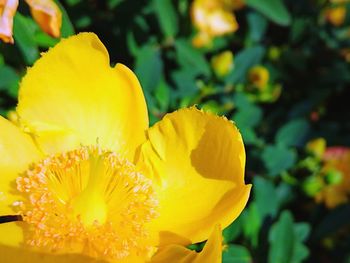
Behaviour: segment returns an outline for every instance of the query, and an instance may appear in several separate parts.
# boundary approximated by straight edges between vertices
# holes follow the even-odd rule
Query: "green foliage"
[[[283,2],[283,0],[267,0],[263,1],[255,0],[247,0],[247,5],[248,5],[254,8],[276,23],[280,24],[281,25],[289,25],[291,20],[291,17]]]
[[[252,262],[252,259],[250,253],[245,247],[238,245],[232,245],[228,247],[228,248],[223,254],[223,263],[248,263]]]
[[[332,209],[314,200],[323,190],[341,183],[345,175],[336,169],[324,169],[324,160],[305,150],[307,142],[312,138],[325,137],[328,146],[337,145],[349,147],[350,141],[349,99],[350,95],[350,21],[348,13],[343,24],[333,25],[325,14],[332,5],[329,0],[316,1],[268,0],[247,0],[244,8],[234,11],[239,27],[237,32],[214,38],[208,46],[196,47],[191,43],[198,30],[193,26],[190,13],[192,0],[156,0],[148,1],[104,0],[98,1],[62,0],[57,2],[62,12],[61,37],[68,37],[76,32],[89,31],[97,33],[110,53],[111,64],[124,63],[135,72],[142,86],[147,102],[151,125],[168,113],[182,107],[196,105],[200,108],[225,116],[236,124],[242,135],[246,149],[246,183],[253,183],[250,200],[239,218],[223,231],[226,248],[223,254],[223,262],[243,263],[252,262],[285,263],[314,262],[350,262],[349,248],[350,244],[349,202]],[[21,4],[14,20],[14,45],[0,43],[0,113],[5,116],[15,108],[20,80],[27,70],[39,57],[41,52],[45,52],[59,41],[43,32],[31,17],[27,9]],[[213,68],[212,58],[225,51],[233,52],[233,67],[228,69],[227,75],[219,76]],[[268,76],[265,85],[257,86],[249,75],[251,68],[259,65],[267,70]],[[198,250],[204,247],[202,243],[191,248]],[[349,13],[349,3],[345,9]]]

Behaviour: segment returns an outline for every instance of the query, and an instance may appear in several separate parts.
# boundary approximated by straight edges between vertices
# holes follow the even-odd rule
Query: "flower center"
[[[22,193],[23,200],[15,203],[19,213],[28,226],[25,232],[25,239],[28,245],[60,253],[82,253],[92,257],[103,258],[121,259],[131,254],[141,254],[148,253],[151,247],[147,245],[147,231],[144,224],[156,217],[157,200],[150,180],[135,170],[135,166],[115,153],[101,150],[99,147],[91,146],[49,157],[33,165],[17,179],[17,190]]]

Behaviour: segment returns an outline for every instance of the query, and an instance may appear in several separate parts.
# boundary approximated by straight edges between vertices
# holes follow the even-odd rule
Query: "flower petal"
[[[0,252],[2,246],[14,247],[18,247],[22,244],[23,240],[23,230],[21,226],[22,222],[17,222],[19,223],[13,222],[9,222],[11,223],[4,223],[0,224],[0,234],[1,232],[0,239]],[[12,262],[10,261],[3,261],[6,262]]]
[[[39,25],[44,32],[56,38],[60,36],[60,32],[62,21],[62,15],[60,10],[55,1],[51,0],[26,0],[27,4],[30,6],[30,10],[32,15],[34,19]]]
[[[13,36],[12,38],[13,30],[13,18],[16,12],[18,5],[18,0],[4,0],[0,2],[0,39],[6,43],[14,43]]]
[[[92,259],[81,255],[73,254],[56,255],[54,254],[39,253],[21,248],[17,248],[0,245],[0,250],[1,258],[2,262],[7,262],[26,263],[30,262],[45,263],[108,263],[105,261]]]
[[[173,263],[222,263],[222,236],[221,229],[217,226],[212,233],[201,252],[197,253],[182,246],[178,245],[172,245],[166,246],[161,248],[156,255],[152,258],[151,263],[160,263],[162,262]]]
[[[14,125],[7,120],[0,116],[0,216],[14,214],[11,204],[17,199],[13,192],[15,189],[14,183],[19,173],[24,171],[30,163],[36,160],[40,157],[40,153],[29,136],[21,132],[19,128]]]
[[[250,191],[250,185],[244,185],[245,152],[241,135],[235,126],[225,118],[218,117],[214,115],[200,111],[194,108],[180,110],[167,115],[153,127],[148,130],[148,141],[142,145],[138,166],[145,174],[152,175],[160,204],[159,212],[160,216],[151,223],[150,228],[153,232],[158,233],[159,240],[163,232],[171,232],[189,239],[193,243],[200,242],[207,239],[213,225],[219,224],[226,228],[241,213],[247,201]]]
[[[133,160],[135,150],[138,145],[145,140],[145,131],[148,126],[148,117],[146,103],[139,82],[133,73],[126,67],[118,63],[113,69],[109,65],[109,58],[107,50],[94,33],[82,33],[62,41],[40,58],[23,79],[20,88],[18,111],[21,123],[32,133],[38,143],[46,153],[54,153],[73,149],[83,145],[99,144],[103,148],[110,149],[128,157]]]

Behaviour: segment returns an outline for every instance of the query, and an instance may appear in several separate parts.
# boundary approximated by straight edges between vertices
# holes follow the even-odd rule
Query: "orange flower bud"
[[[18,0],[1,0],[0,3],[0,39],[4,41],[6,43],[14,43],[14,40],[12,36],[13,30],[13,18],[16,12],[18,5]]]
[[[43,31],[50,35],[54,37],[59,37],[61,28],[62,18],[61,12],[59,8],[53,0],[26,0],[27,4],[30,6],[30,10],[32,15],[34,19],[39,25]]]

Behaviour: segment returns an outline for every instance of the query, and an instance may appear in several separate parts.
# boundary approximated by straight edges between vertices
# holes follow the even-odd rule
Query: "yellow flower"
[[[233,53],[230,51],[224,51],[217,55],[212,58],[211,62],[212,68],[213,68],[215,73],[218,77],[222,77],[227,75],[233,67],[233,59],[234,61]]]
[[[350,187],[350,148],[342,147],[328,147],[324,153],[323,158],[325,164],[323,168],[322,173],[326,176],[335,176],[339,177],[337,173],[340,173],[341,176],[339,182],[331,183],[323,188],[316,196],[316,202],[324,202],[328,208],[333,208],[341,204],[345,203],[349,201]]]
[[[199,32],[193,39],[193,45],[197,47],[201,47],[210,44],[212,39],[215,37],[220,36],[234,32],[238,29],[238,24],[234,15],[231,8],[225,5],[224,1],[216,0],[217,1],[207,0],[195,0],[192,4],[191,11],[191,15],[193,24]]]
[[[241,136],[234,124],[226,119],[192,108],[182,109],[167,115],[152,127],[148,129],[148,113],[143,93],[136,76],[126,67],[120,64],[111,68],[107,50],[94,33],[82,33],[62,41],[42,56],[27,73],[20,84],[17,126],[0,117],[0,214],[3,220],[23,220],[0,224],[0,252],[3,261],[27,262],[102,262],[144,262],[150,260],[156,262],[178,262],[185,257],[191,262],[221,262],[221,227],[225,228],[240,214],[247,202],[251,186],[244,183],[245,152]],[[184,248],[190,244],[208,240],[205,247],[199,254]]]
[[[319,138],[311,140],[307,143],[306,148],[308,151],[314,155],[319,158],[323,158],[322,157],[324,154],[326,147],[326,142],[324,138]]]
[[[342,5],[340,5],[338,6],[330,7],[326,9],[325,14],[325,16],[328,22],[335,26],[339,26],[343,25],[344,22],[346,17],[346,6]]]
[[[266,87],[269,81],[269,71],[264,67],[259,65],[251,68],[248,73],[248,78],[251,84],[252,84],[260,90],[264,90]]]
[[[50,35],[54,37],[59,37],[62,20],[61,15],[61,11],[53,0],[26,0],[26,1],[30,8],[30,11],[34,19],[39,25],[43,31]],[[18,0],[0,0],[0,39],[6,43],[13,43],[14,41],[12,36],[13,22],[13,18],[16,12],[18,5]]]

